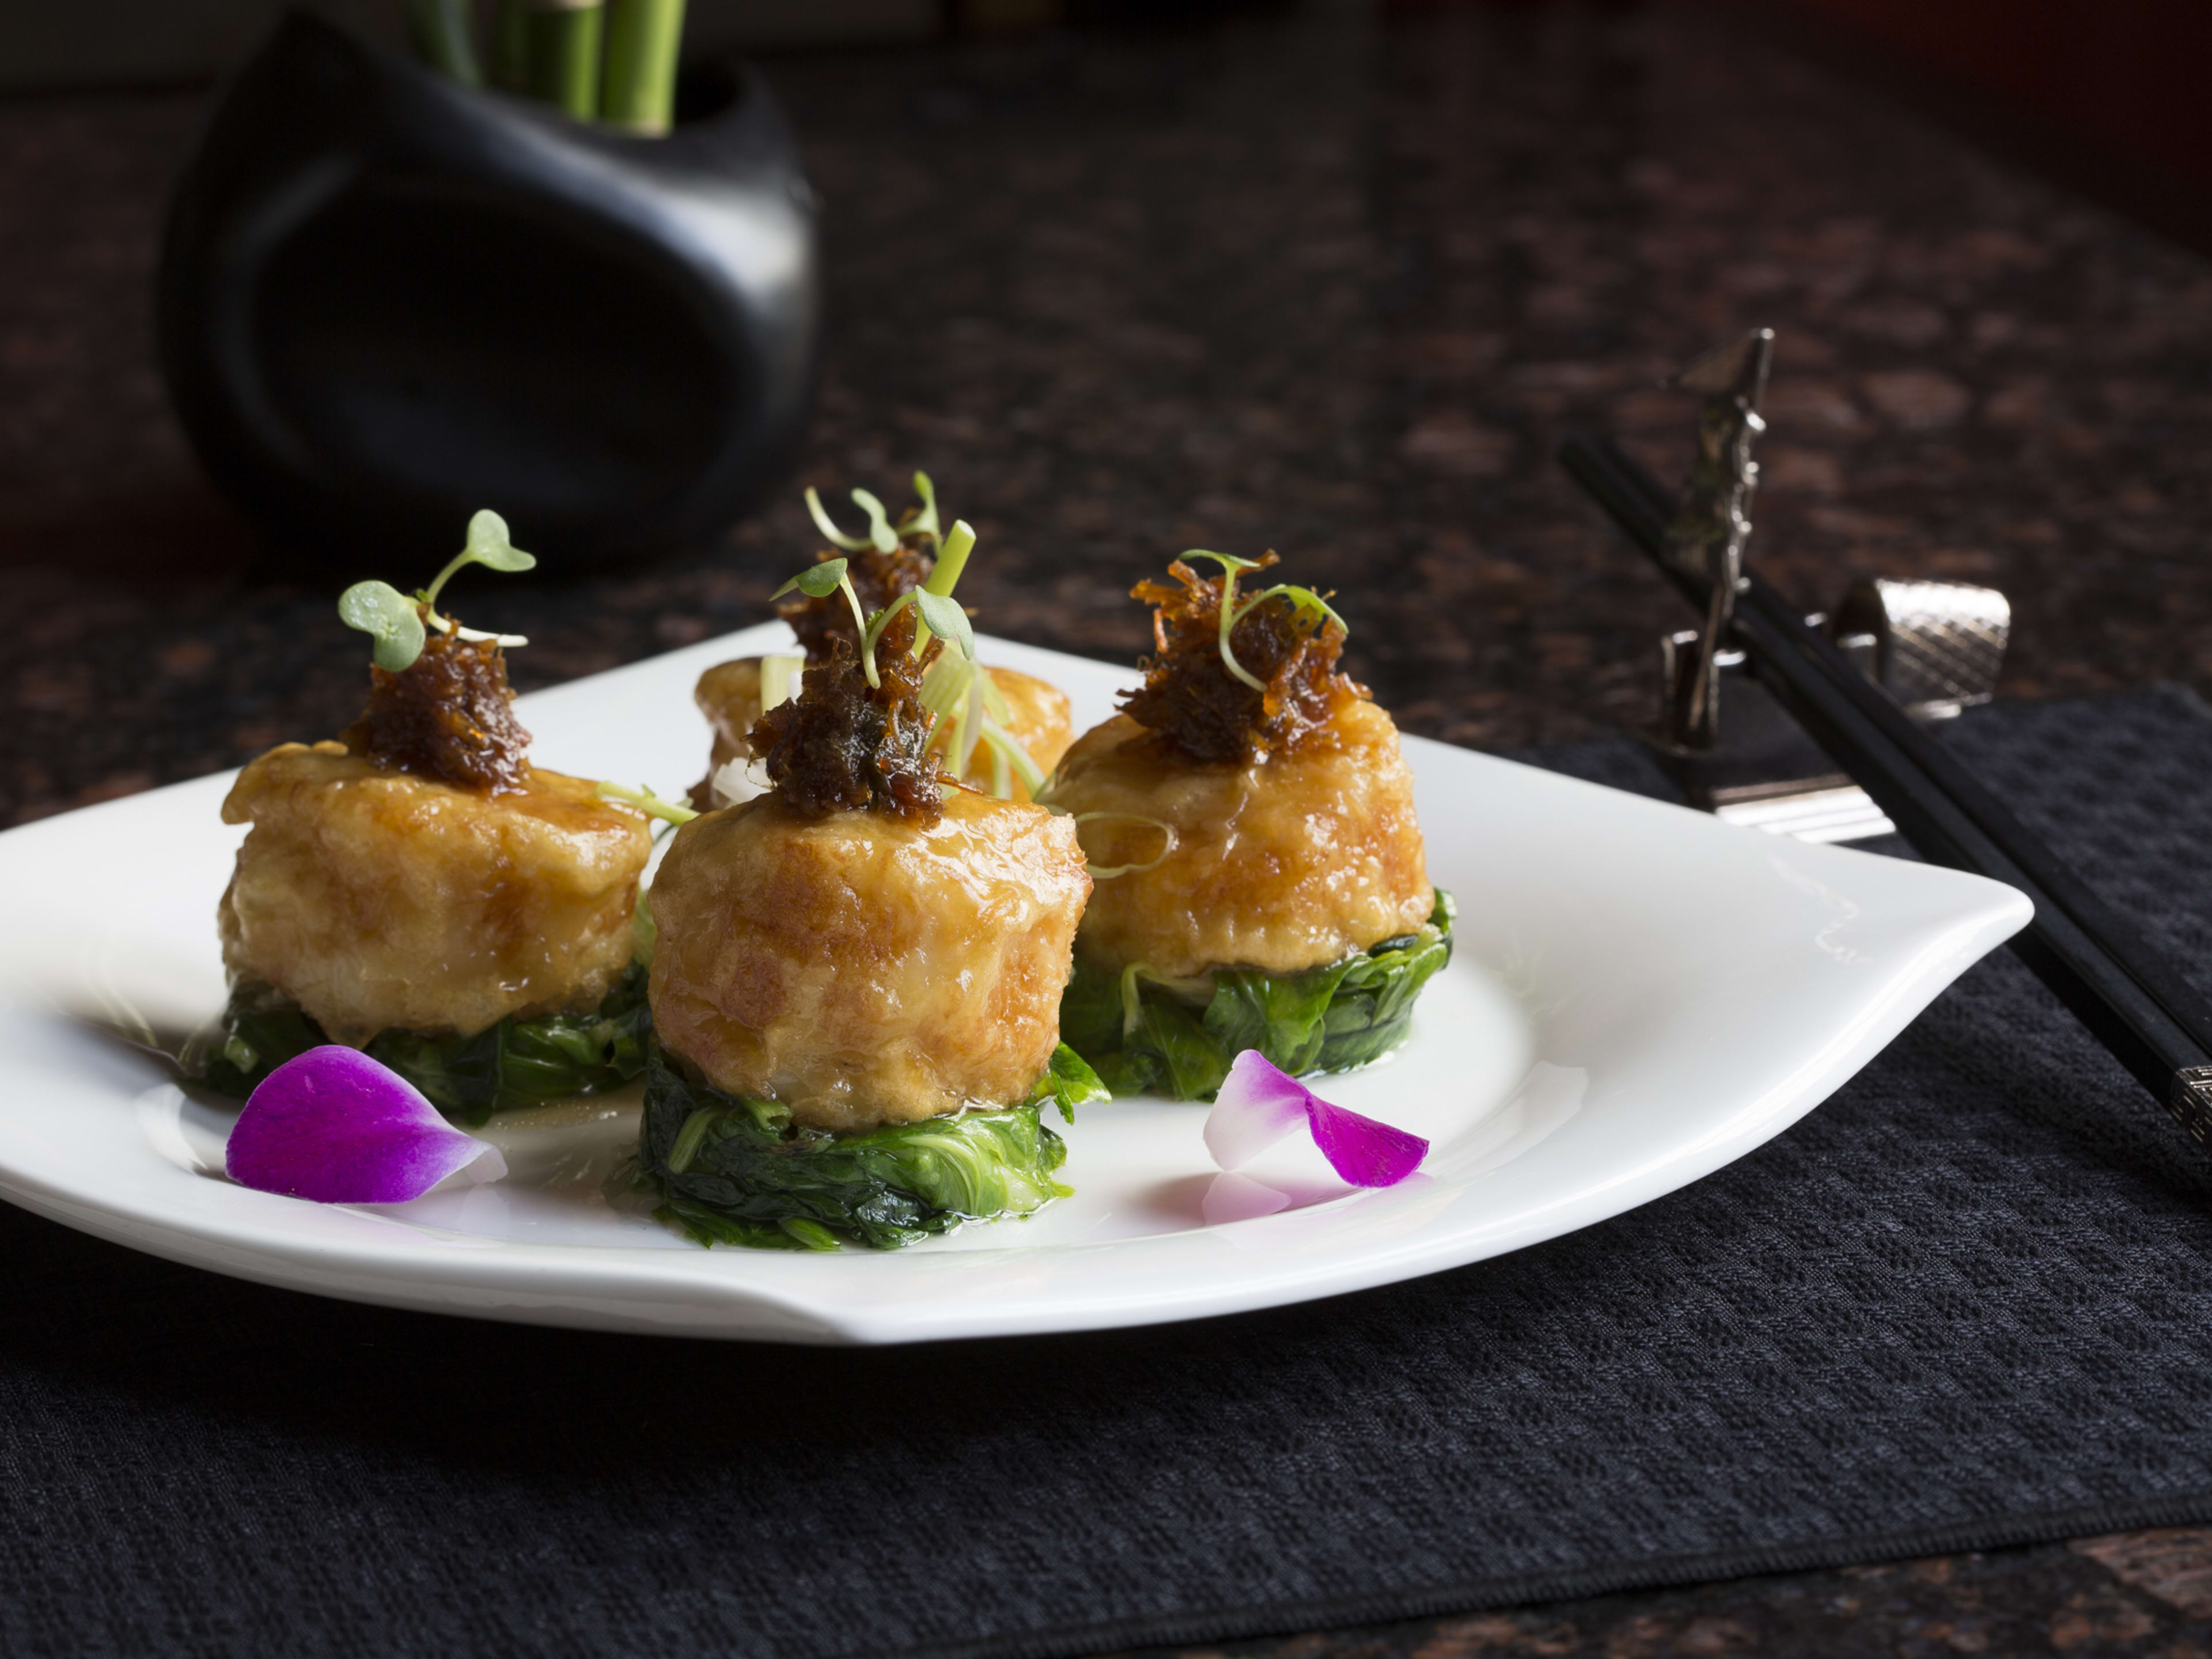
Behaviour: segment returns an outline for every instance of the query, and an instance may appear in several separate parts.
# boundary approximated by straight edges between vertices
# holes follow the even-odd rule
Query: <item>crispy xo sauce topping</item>
[[[875,642],[876,686],[867,683],[851,633],[829,635],[827,662],[807,669],[798,696],[768,710],[751,728],[747,739],[781,799],[804,816],[818,817],[840,810],[875,810],[922,826],[935,824],[943,813],[939,758],[928,747],[932,718],[920,701],[924,675],[944,646],[935,638],[919,657],[913,653],[918,612],[910,605],[889,618]],[[847,601],[835,592],[829,596],[842,606]]]
[[[1312,590],[1281,586],[1240,597],[1237,590],[1240,574],[1270,568],[1279,561],[1272,550],[1255,562],[1209,554],[1225,566],[1220,576],[1204,576],[1180,558],[1168,567],[1174,582],[1146,581],[1131,596],[1154,607],[1155,654],[1142,662],[1146,682],[1121,702],[1122,711],[1150,731],[1158,752],[1189,762],[1251,763],[1294,751],[1347,706],[1369,696],[1368,690],[1336,670],[1347,632],[1340,618]],[[1223,629],[1224,603],[1230,606],[1228,628]]]
[[[493,794],[521,792],[529,782],[529,735],[515,717],[503,650],[497,641],[427,630],[419,654],[410,666],[396,672],[372,665],[369,696],[358,719],[339,736],[349,750],[382,767],[436,779],[457,787]]]

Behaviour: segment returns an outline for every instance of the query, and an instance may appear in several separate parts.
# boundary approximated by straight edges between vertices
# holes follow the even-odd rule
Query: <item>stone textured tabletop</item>
[[[1753,559],[1810,607],[1862,574],[1942,576],[2000,586],[2016,607],[2005,696],[2038,696],[2174,678],[2212,692],[2212,265],[2050,190],[1799,62],[1677,13],[1509,8],[1358,21],[1278,19],[1183,33],[1046,37],[923,53],[805,57],[771,64],[827,204],[832,337],[818,422],[799,478],[756,520],[691,561],[562,586],[501,586],[495,621],[534,640],[514,660],[526,686],[589,672],[758,620],[769,585],[811,550],[798,486],[894,488],[916,465],[983,535],[964,592],[991,632],[1126,659],[1146,638],[1129,584],[1185,546],[1283,553],[1290,576],[1340,590],[1355,668],[1412,731],[1489,748],[1574,740],[1649,714],[1657,633],[1687,623],[1677,600],[1575,495],[1549,458],[1564,427],[1604,422],[1669,474],[1686,451],[1686,410],[1658,381],[1698,349],[1757,323],[1781,332]],[[148,289],[162,199],[204,94],[42,97],[0,107],[0,553],[13,602],[0,750],[0,823],[21,821],[235,763],[279,739],[327,736],[354,712],[363,654],[331,614],[332,586],[252,538],[198,477],[150,366]],[[2186,1531],[1809,1574],[1237,1646],[1266,1654],[2185,1653],[2212,1650],[2212,1537]]]

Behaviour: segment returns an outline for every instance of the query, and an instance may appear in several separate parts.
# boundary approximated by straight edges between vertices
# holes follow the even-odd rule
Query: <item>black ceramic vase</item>
[[[818,318],[815,209],[789,130],[757,74],[732,74],[717,110],[653,140],[597,130],[539,106],[459,85],[293,12],[222,94],[172,203],[158,278],[157,331],[162,368],[179,414],[210,473],[285,557],[347,574],[425,568],[458,547],[471,512],[492,507],[549,568],[574,569],[707,543],[780,477],[800,437],[811,404]]]

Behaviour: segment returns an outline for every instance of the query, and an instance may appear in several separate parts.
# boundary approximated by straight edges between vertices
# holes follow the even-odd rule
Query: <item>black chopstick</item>
[[[2175,1116],[2200,1147],[2212,1152],[2212,1006],[2146,939],[2095,895],[2057,855],[1759,575],[1749,574],[1738,597],[1731,633],[1768,689],[1930,861],[1988,876],[2023,891],[2034,904],[2034,920],[2013,942],[2013,949],[2093,1033]],[[1565,469],[1697,607],[1709,602],[1706,580],[1671,557],[1665,532],[1676,510],[1673,495],[1607,439],[1575,435],[1562,443],[1559,458]]]

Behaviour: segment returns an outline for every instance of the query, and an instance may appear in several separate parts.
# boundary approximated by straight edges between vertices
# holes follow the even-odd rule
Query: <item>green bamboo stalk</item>
[[[602,118],[610,125],[641,135],[659,136],[668,132],[672,118],[675,77],[683,29],[685,0],[608,0],[605,47],[605,71],[601,106]]]
[[[528,14],[527,92],[580,119],[590,120],[597,114],[605,9],[603,0],[532,0]]]
[[[482,77],[471,33],[471,18],[469,0],[406,0],[405,9],[410,42],[419,58],[457,82],[471,86],[481,84]]]
[[[529,0],[497,0],[493,23],[490,57],[490,77],[492,84],[507,92],[523,95],[529,90]]]

